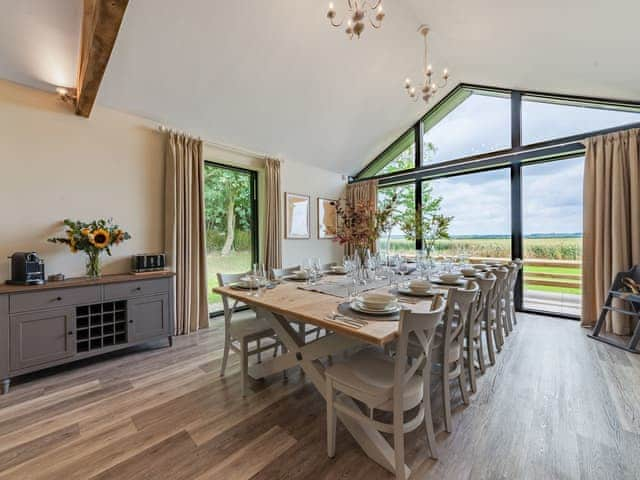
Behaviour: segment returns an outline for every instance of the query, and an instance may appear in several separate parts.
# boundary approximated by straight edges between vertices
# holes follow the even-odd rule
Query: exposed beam
[[[125,11],[129,0],[84,0],[84,7],[78,75],[77,88],[76,114],[85,117],[89,117],[98,93],[99,87],[105,71],[118,34]]]

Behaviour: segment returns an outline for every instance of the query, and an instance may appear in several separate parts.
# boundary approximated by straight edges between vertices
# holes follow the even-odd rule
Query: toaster
[[[164,253],[157,254],[137,254],[132,256],[132,272],[144,272],[165,270],[166,266],[166,259]]]

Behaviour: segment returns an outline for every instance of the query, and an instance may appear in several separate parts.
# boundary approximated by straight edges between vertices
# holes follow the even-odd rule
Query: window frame
[[[362,174],[369,168],[372,162],[353,177],[349,177],[349,183],[373,179],[377,179],[380,187],[410,183],[415,183],[415,208],[421,208],[422,196],[422,181],[427,180],[506,168],[510,169],[511,235],[511,250],[512,258],[523,258],[523,245],[522,170],[523,166],[537,163],[557,161],[584,155],[585,151],[582,141],[586,138],[632,128],[640,128],[639,122],[564,137],[526,145],[522,145],[522,104],[524,96],[533,96],[551,98],[560,102],[564,100],[569,102],[621,106],[640,110],[640,102],[544,93],[540,92],[508,89],[470,84],[459,84],[414,124],[416,162],[414,169],[363,178]],[[451,110],[446,110],[447,106],[457,106],[456,97],[461,98],[460,90],[486,90],[510,95],[511,105],[511,148],[437,163],[422,165],[423,153],[422,149],[425,119],[431,115],[439,115],[443,117]],[[576,316],[559,313],[537,311],[523,308],[523,285],[521,272],[517,281],[515,296],[516,311],[579,320]],[[422,249],[422,239],[416,239],[416,250]]]

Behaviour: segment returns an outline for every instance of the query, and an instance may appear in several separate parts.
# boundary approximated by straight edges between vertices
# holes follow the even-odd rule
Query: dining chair
[[[518,264],[512,262],[505,266],[509,271],[504,289],[503,288],[501,306],[504,313],[504,329],[507,336],[513,331],[515,315],[515,309],[513,308],[514,300],[514,292],[520,268]]]
[[[256,355],[259,363],[262,352],[273,349],[273,356],[276,356],[279,343],[274,332],[269,326],[267,322],[252,312],[240,319],[233,320],[233,315],[241,304],[237,299],[231,307],[229,297],[222,295],[222,300],[224,316],[224,348],[220,376],[224,376],[228,359],[229,351],[232,350],[240,355],[241,377],[241,396],[246,397],[249,379],[248,372],[248,360],[250,355]],[[217,273],[218,284],[222,287],[238,281],[246,274],[231,274]],[[255,348],[251,347],[251,343],[255,343]]]
[[[447,432],[452,432],[451,399],[450,382],[457,379],[464,405],[469,405],[469,398],[464,360],[464,344],[465,328],[473,314],[474,303],[479,293],[479,285],[471,280],[464,288],[449,289],[442,325],[437,329],[433,349],[433,363],[440,377],[442,392],[445,426]]]
[[[504,267],[498,267],[485,274],[485,279],[490,275],[495,276],[496,280],[494,285],[488,296],[487,304],[484,312],[483,327],[489,355],[490,364],[495,366],[496,356],[496,351],[500,352],[504,343],[504,337],[502,332],[503,326],[502,312],[501,305],[502,293],[509,271]]]
[[[517,317],[515,307],[515,292],[517,281],[521,271],[523,271],[524,263],[521,259],[517,258],[513,260],[513,264],[517,265],[517,272],[516,272],[513,284],[510,290],[510,297],[509,301],[510,309],[512,317],[512,322],[514,326],[517,324]]]
[[[336,448],[336,412],[340,412],[362,424],[372,427],[379,431],[393,434],[396,479],[405,480],[404,434],[414,430],[424,421],[426,429],[426,442],[432,458],[436,459],[437,455],[431,410],[430,387],[431,346],[435,333],[436,326],[441,320],[446,304],[438,297],[432,304],[432,311],[425,313],[414,313],[402,309],[398,325],[398,334],[395,357],[388,357],[381,349],[371,348],[364,349],[340,363],[335,363],[325,370],[327,411],[327,452],[329,457],[334,457]],[[418,341],[422,349],[420,357],[410,364],[407,350],[410,336]],[[376,419],[375,412],[392,412],[391,422]],[[405,422],[403,413],[419,407],[412,417]],[[350,399],[359,401],[366,406],[366,414]]]
[[[478,367],[483,375],[486,371],[486,367],[484,350],[482,338],[483,325],[482,324],[490,293],[495,283],[496,279],[495,275],[489,274],[488,276],[478,278],[474,281],[479,285],[479,293],[476,299],[467,327],[466,340],[467,362],[469,373],[469,380],[472,392],[477,392],[475,359],[477,359]]]

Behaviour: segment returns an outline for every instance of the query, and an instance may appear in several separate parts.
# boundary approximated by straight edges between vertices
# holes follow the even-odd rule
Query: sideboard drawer
[[[169,292],[169,279],[165,278],[160,279],[142,280],[104,285],[104,300],[113,300],[130,298],[151,295],[160,294]]]
[[[10,313],[15,313],[36,310],[78,305],[96,303],[100,301],[100,286],[88,286],[90,287],[69,288],[45,290],[29,293],[11,294],[9,300],[9,309]]]

